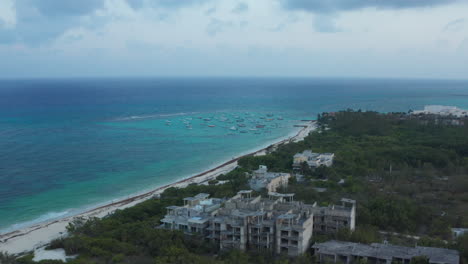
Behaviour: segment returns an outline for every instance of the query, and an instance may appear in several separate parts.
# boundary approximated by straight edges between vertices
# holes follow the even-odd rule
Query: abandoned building
[[[211,199],[205,194],[200,194],[194,197],[184,198],[185,206],[168,206],[168,213],[162,221],[161,228],[183,231],[187,233],[198,233],[218,245],[220,249],[231,249],[268,251],[291,256],[297,256],[307,251],[310,247],[310,242],[316,227],[314,222],[319,221],[319,232],[334,232],[341,228],[354,229],[355,217],[355,201],[343,199],[350,204],[345,205],[324,207],[320,207],[315,204],[306,204],[294,200],[294,194],[282,194],[274,192],[269,192],[268,199],[260,196],[252,197],[252,190],[246,190],[227,200]],[[336,212],[341,212],[337,216]],[[348,214],[343,213],[347,210]]]
[[[289,173],[282,173],[268,172],[268,166],[260,165],[258,170],[253,171],[252,177],[249,181],[250,188],[256,191],[258,191],[264,188],[269,192],[276,192],[279,187],[287,187],[288,181],[291,176]]]
[[[356,207],[356,202],[353,200],[344,198],[339,201],[341,201],[341,205],[330,205],[326,207],[314,207],[314,232],[318,234],[325,234],[334,233],[341,229],[349,229],[353,231],[355,229]]]
[[[329,167],[333,165],[334,155],[333,153],[315,153],[311,151],[313,150],[305,150],[304,152],[295,154],[293,158],[293,168],[295,171],[299,171],[302,169],[302,165],[305,161],[310,168],[316,168],[322,166],[324,166]]]
[[[209,220],[211,219],[211,213],[220,208],[221,204],[224,200],[215,198],[209,198],[209,194],[200,193],[194,197],[184,198],[184,206],[171,206],[167,207],[167,215],[161,220],[163,228],[167,229],[178,230],[191,233],[198,233],[202,234],[204,233]]]
[[[424,256],[428,258],[430,264],[458,264],[460,259],[458,251],[441,248],[425,247],[408,247],[385,244],[374,243],[370,245],[349,242],[333,241],[328,241],[323,243],[318,243],[312,246],[314,254],[321,263],[341,263],[345,264],[354,263],[359,263],[363,261],[369,264],[389,264],[394,263],[409,264],[414,257]]]

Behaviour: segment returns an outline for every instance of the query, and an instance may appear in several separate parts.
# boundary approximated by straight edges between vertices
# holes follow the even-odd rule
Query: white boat
[[[237,127],[233,126],[230,128],[230,130],[235,131],[237,130]]]

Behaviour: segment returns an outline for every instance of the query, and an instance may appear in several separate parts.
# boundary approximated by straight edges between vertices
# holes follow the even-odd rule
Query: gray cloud
[[[463,29],[465,26],[466,19],[462,18],[460,18],[455,20],[454,20],[450,22],[444,27],[443,31],[445,32],[449,31],[453,32],[457,32]]]
[[[132,8],[136,9],[146,7],[158,7],[171,9],[172,8],[179,8],[192,5],[201,4],[212,0],[127,0],[127,2]]]
[[[48,16],[76,16],[85,15],[92,12],[97,9],[104,7],[104,0],[73,0],[69,1],[65,0],[27,0],[29,6],[36,7],[43,15]]]
[[[333,12],[353,10],[365,8],[401,9],[413,8],[428,7],[443,5],[465,1],[463,0],[279,0],[285,9],[298,10],[302,10],[319,13],[328,13]]]
[[[128,5],[134,9],[139,9],[143,7],[145,3],[145,1],[143,0],[127,0]]]
[[[214,36],[224,31],[228,28],[233,26],[233,23],[228,21],[224,21],[217,19],[211,19],[210,23],[207,26],[206,31],[210,36]]]
[[[83,24],[80,18],[97,10],[104,6],[104,0],[81,0],[77,1],[53,0],[24,0],[22,1],[16,1],[15,8],[17,20],[15,27],[8,29],[0,30],[0,43],[23,43],[29,45],[38,45],[60,36],[64,32],[75,25],[88,26]]]
[[[51,40],[59,36],[69,29],[77,25],[85,27],[94,27],[105,22],[99,21],[94,20],[94,25],[88,24],[84,24],[83,16],[91,14],[95,11],[104,8],[105,0],[22,0],[15,3],[17,22],[14,28],[8,28],[0,27],[0,43],[23,43],[29,45],[37,45]],[[187,6],[201,4],[211,0],[127,0],[128,5],[135,9],[149,7],[156,8],[175,9]]]
[[[246,3],[242,2],[240,4],[239,2],[233,10],[232,8],[232,12],[235,13],[242,13],[248,11],[249,7]]]
[[[206,15],[208,16],[213,14],[216,13],[217,9],[214,7],[211,8],[205,11],[205,15]]]
[[[343,30],[336,26],[336,24],[333,17],[326,15],[318,15],[314,17],[314,19],[313,24],[314,28],[317,32],[324,33],[333,33],[340,32]]]

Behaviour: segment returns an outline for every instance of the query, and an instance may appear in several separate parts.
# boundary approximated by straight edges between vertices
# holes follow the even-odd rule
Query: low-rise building
[[[413,111],[412,114],[415,115],[427,114],[445,116],[451,116],[459,118],[464,117],[468,117],[468,110],[464,110],[456,107],[454,106],[432,105],[428,105],[424,107],[424,110],[421,110]]]
[[[430,264],[459,264],[460,259],[458,251],[441,248],[425,247],[410,247],[398,246],[387,244],[374,243],[370,245],[349,242],[333,241],[329,241],[322,243],[317,243],[312,246],[313,252],[319,262],[324,263],[342,263],[344,264],[364,262],[370,264],[389,264],[394,263],[409,264],[414,257],[419,257],[423,256],[428,258]]]
[[[315,204],[306,204],[294,200],[294,194],[282,194],[270,191],[267,199],[260,196],[252,197],[252,190],[246,190],[227,200],[217,199],[209,199],[207,194],[200,194],[194,197],[184,198],[185,206],[168,206],[168,213],[162,221],[161,228],[176,230],[181,230],[187,233],[196,233],[201,234],[211,241],[218,245],[221,250],[230,249],[269,251],[290,256],[297,256],[307,251],[310,247],[310,242],[315,229],[314,222],[316,218],[315,214],[325,219],[320,226],[324,226],[320,233],[337,231],[339,227],[354,229],[354,203],[352,207],[338,206],[320,207]],[[342,212],[339,216],[341,222],[337,225],[336,216],[337,211]],[[347,218],[343,215],[348,212]]]
[[[468,235],[468,228],[453,228],[451,229],[453,236],[453,238],[457,238],[466,234]]]
[[[266,188],[268,192],[276,192],[279,187],[286,187],[291,176],[289,173],[284,173],[268,172],[268,166],[260,165],[258,170],[253,171],[252,177],[249,181],[250,188],[256,191]]]
[[[304,162],[311,168],[316,168],[321,166],[325,166],[329,167],[333,165],[334,155],[334,153],[315,153],[311,151],[313,150],[305,150],[304,152],[295,154],[293,158],[293,169],[296,171],[300,171]]]

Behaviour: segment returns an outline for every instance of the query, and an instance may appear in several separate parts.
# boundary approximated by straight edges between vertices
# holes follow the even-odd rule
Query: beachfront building
[[[412,113],[413,115],[428,114],[426,115],[433,114],[431,115],[450,116],[459,118],[464,117],[468,117],[468,110],[466,110],[460,109],[454,106],[433,105],[429,105],[424,107],[424,110],[420,110],[414,111]]]
[[[218,245],[221,250],[233,249],[267,251],[290,256],[297,256],[302,254],[310,248],[310,242],[315,231],[314,221],[316,213],[328,220],[329,218],[328,214],[337,212],[329,209],[335,206],[323,208],[316,205],[318,203],[308,204],[294,200],[294,194],[283,194],[269,191],[268,197],[252,196],[252,190],[244,190],[228,200],[214,199],[208,199],[207,194],[200,194],[194,197],[185,198],[186,204],[181,207],[168,206],[168,214],[162,221],[160,228],[176,230],[181,230],[187,233],[196,233],[204,235],[210,241]],[[328,226],[319,232],[334,232],[338,230]],[[355,214],[348,214],[352,219],[346,220],[354,226],[354,221]],[[342,225],[341,228],[349,228],[351,225]],[[330,220],[323,223],[332,225]],[[337,227],[334,221],[332,227]]]
[[[411,247],[397,246],[389,244],[384,244],[374,243],[370,245],[349,242],[333,241],[329,241],[322,243],[317,243],[312,246],[314,254],[319,262],[324,263],[337,263],[348,264],[352,263],[385,264],[398,263],[405,264],[409,264],[413,258],[423,256],[428,258],[430,264],[459,264],[460,259],[458,251],[441,248],[425,247]]]
[[[206,236],[206,228],[207,228],[213,212],[219,208],[224,200],[220,199],[214,198],[209,198],[209,194],[201,193],[193,197],[184,198],[184,206],[171,206],[167,207],[167,214],[161,221],[162,223],[161,228],[183,231],[187,233],[198,233]]]
[[[260,165],[258,170],[253,171],[252,177],[249,181],[250,188],[256,191],[259,191],[264,188],[269,192],[276,192],[279,187],[287,187],[288,181],[291,176],[289,173],[280,173],[268,172],[267,166]]]
[[[313,150],[305,150],[304,152],[295,154],[293,158],[293,169],[296,171],[300,171],[302,168],[302,164],[305,163],[311,168],[316,168],[321,166],[325,166],[329,167],[333,165],[334,155],[335,157],[334,153],[315,153],[311,151]]]

